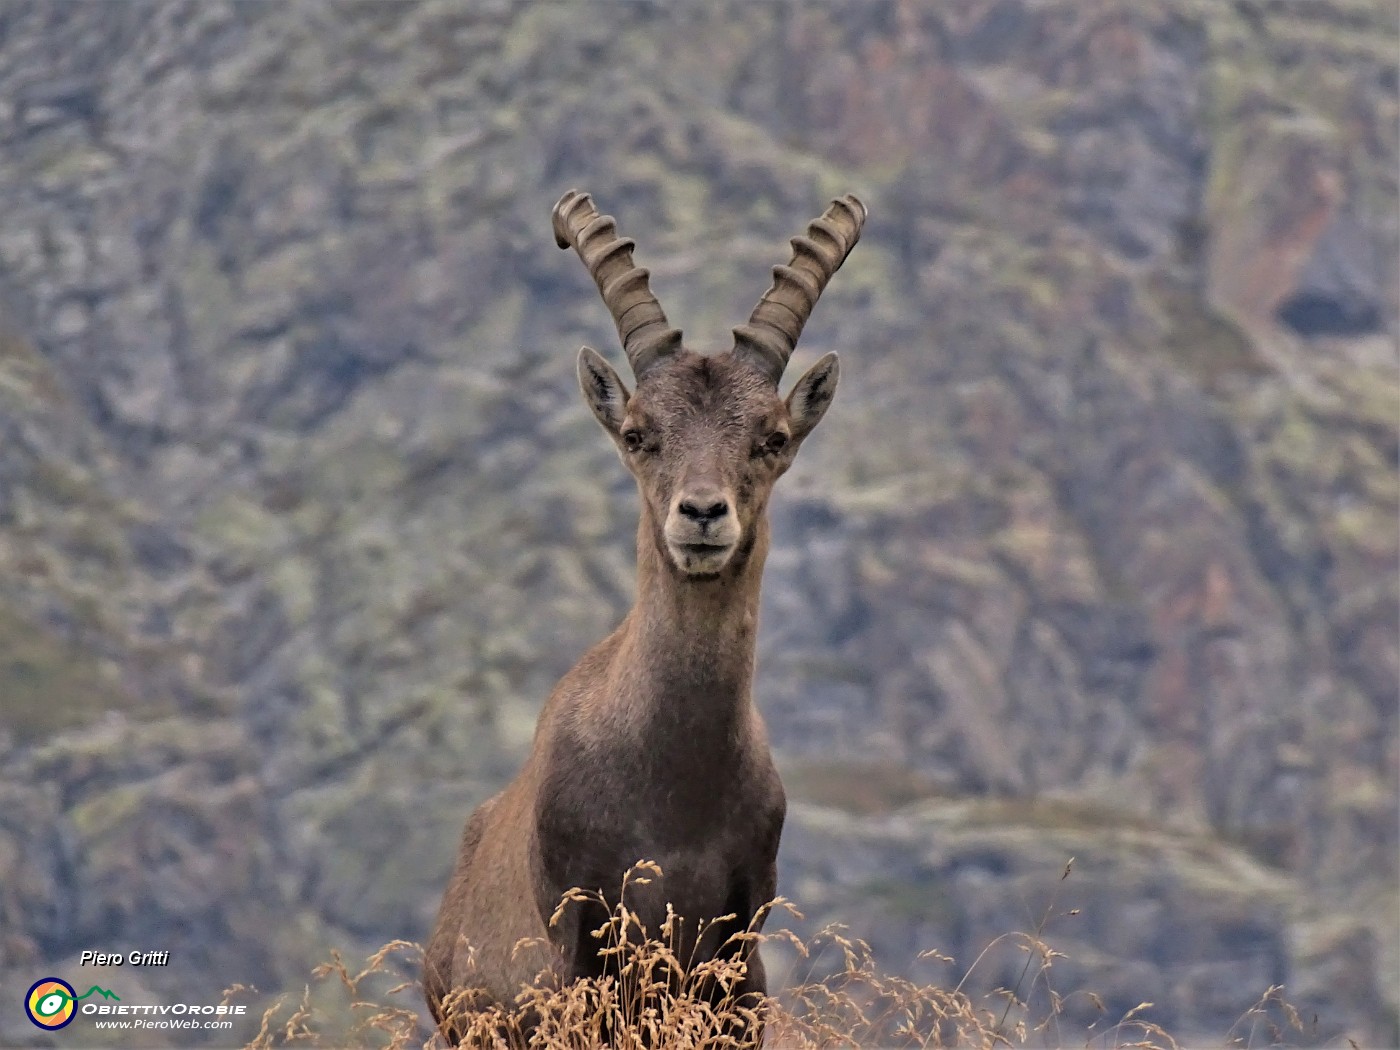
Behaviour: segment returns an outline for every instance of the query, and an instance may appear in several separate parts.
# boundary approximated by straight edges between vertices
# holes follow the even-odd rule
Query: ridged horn
[[[867,215],[866,206],[852,194],[834,199],[824,214],[809,223],[806,234],[790,239],[795,254],[789,264],[776,266],[773,271],[774,283],[759,301],[747,323],[734,328],[735,354],[746,359],[768,375],[777,384],[815,304],[830,279],[840,267],[858,240]]]
[[[681,347],[681,332],[671,327],[658,301],[648,286],[649,270],[634,265],[632,258],[633,239],[618,237],[614,217],[599,215],[589,194],[570,189],[553,208],[552,221],[556,242],[561,249],[574,247],[594,280],[616,325],[624,350],[637,380],[660,360]]]

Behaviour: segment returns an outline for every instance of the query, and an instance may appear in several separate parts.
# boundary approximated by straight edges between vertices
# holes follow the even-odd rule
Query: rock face
[[[0,17],[0,990],[9,1002],[40,975],[73,971],[81,949],[170,949],[172,967],[139,975],[151,996],[215,997],[229,983],[298,989],[324,951],[425,936],[467,812],[516,768],[547,689],[629,604],[634,496],[574,390],[576,346],[614,342],[587,276],[549,241],[548,208],[570,185],[590,189],[640,242],[658,294],[698,348],[717,348],[761,293],[785,242],[833,193],[853,189],[872,207],[865,238],[810,323],[799,358],[840,348],[846,372],[836,409],[778,494],[757,688],[794,796],[782,887],[818,919],[844,919],[890,967],[919,971],[918,949],[942,947],[966,966],[990,937],[1025,927],[1073,854],[1067,979],[1126,1009],[1146,999],[1181,1033],[1217,1037],[1273,982],[1319,1019],[1304,1039],[1396,1043],[1398,814],[1397,435],[1397,72],[1393,10],[1352,0],[1236,5],[1018,3],[572,7],[423,4],[6,5]],[[37,1032],[3,1011],[0,1039],[24,1043]]]

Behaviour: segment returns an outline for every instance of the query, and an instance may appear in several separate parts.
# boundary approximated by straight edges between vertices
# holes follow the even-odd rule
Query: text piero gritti
[[[135,966],[168,966],[170,955],[169,951],[146,951],[134,950],[124,954],[120,952],[102,952],[85,948],[80,954],[79,965],[112,966],[130,965]]]

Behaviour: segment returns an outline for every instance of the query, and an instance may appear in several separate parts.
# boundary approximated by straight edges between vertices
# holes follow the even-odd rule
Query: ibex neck
[[[630,651],[624,661],[638,671],[635,689],[663,722],[679,728],[695,719],[713,727],[731,725],[749,703],[756,645],[761,577],[768,546],[768,525],[762,518],[756,525],[752,541],[716,579],[695,579],[675,569],[666,552],[659,547],[661,533],[645,510],[638,533],[638,599],[628,618],[624,647]]]

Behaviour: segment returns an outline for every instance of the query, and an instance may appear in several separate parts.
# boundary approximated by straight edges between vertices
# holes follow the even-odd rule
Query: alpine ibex
[[[776,891],[776,856],[787,803],[752,694],[761,576],[770,540],[766,513],[770,492],[831,403],[838,379],[837,356],[826,353],[782,400],[778,381],[818,297],[858,240],[867,210],[853,195],[839,198],[792,243],[794,251],[725,353],[707,356],[685,348],[648,285],[648,270],[633,265],[633,240],[618,238],[613,218],[599,215],[588,195],[570,190],[553,209],[557,245],[576,248],[610,311],[637,383],[633,393],[595,349],[582,348],[577,368],[584,398],[636,480],[641,497],[635,605],[612,634],[587,652],[559,682],[540,713],[530,755],[515,780],[471,815],[425,958],[425,991],[434,1016],[443,1025],[442,1001],[455,990],[478,989],[472,1002],[507,1004],[542,971],[564,981],[606,972],[591,932],[609,918],[603,904],[571,906],[553,928],[547,922],[568,889],[600,890],[613,907],[625,872],[642,858],[658,863],[663,875],[647,885],[629,887],[627,906],[654,935],[663,926],[668,901],[685,920],[678,957],[699,961],[725,950],[746,952],[747,978],[737,994],[766,993],[766,975],[756,950],[722,946],[731,933],[746,928]],[[737,915],[696,938],[696,922]],[[528,938],[532,949],[512,951]]]

